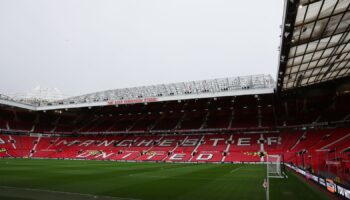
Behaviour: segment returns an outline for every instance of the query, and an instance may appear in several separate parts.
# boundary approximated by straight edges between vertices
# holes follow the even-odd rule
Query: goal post
[[[283,164],[280,155],[266,155],[266,162],[267,168],[266,166],[267,176],[264,182],[266,193],[266,199],[269,200],[270,182],[269,178],[284,178],[282,171],[282,166]]]

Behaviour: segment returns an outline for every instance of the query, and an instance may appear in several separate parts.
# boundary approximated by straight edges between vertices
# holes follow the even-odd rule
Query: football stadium
[[[101,91],[49,101],[32,98],[16,98],[4,94],[0,94],[0,199],[19,200],[75,199],[148,200],[164,199],[175,200],[281,199],[288,200],[350,199],[350,0],[286,0],[284,4],[277,69],[277,75],[260,74],[194,81],[150,85]]]

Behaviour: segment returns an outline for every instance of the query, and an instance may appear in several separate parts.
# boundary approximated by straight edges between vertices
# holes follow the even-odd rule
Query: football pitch
[[[265,191],[262,184],[266,174],[266,165],[225,164],[202,164],[146,163],[127,163],[104,161],[45,160],[17,159],[0,159],[0,200],[59,200],[82,199],[86,200],[93,199],[127,200],[220,200],[265,199]],[[283,200],[305,199],[316,200],[328,199],[327,195],[287,170],[288,179],[271,179],[270,199]]]

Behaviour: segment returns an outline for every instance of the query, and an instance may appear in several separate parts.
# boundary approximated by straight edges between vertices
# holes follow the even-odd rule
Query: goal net
[[[281,156],[279,155],[268,155],[266,156],[267,170],[267,177],[270,178],[283,178],[283,176],[281,168]]]
[[[264,182],[264,187],[266,191],[266,199],[269,200],[269,194],[270,186],[269,187],[270,180],[268,179],[275,178],[284,178],[281,167],[281,156],[279,155],[266,155],[267,173],[267,177]]]

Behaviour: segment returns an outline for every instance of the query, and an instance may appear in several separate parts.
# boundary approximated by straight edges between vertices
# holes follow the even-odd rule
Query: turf
[[[266,171],[264,165],[202,164],[141,163],[127,163],[99,161],[40,160],[2,159],[0,163],[0,199],[20,200],[39,199],[96,199],[135,200],[139,199],[146,200],[176,200],[202,200],[265,199],[265,193],[262,184]],[[271,179],[271,199],[281,199],[285,200],[298,199],[322,200],[328,198],[325,194],[296,177],[293,173],[287,171],[288,179]]]

